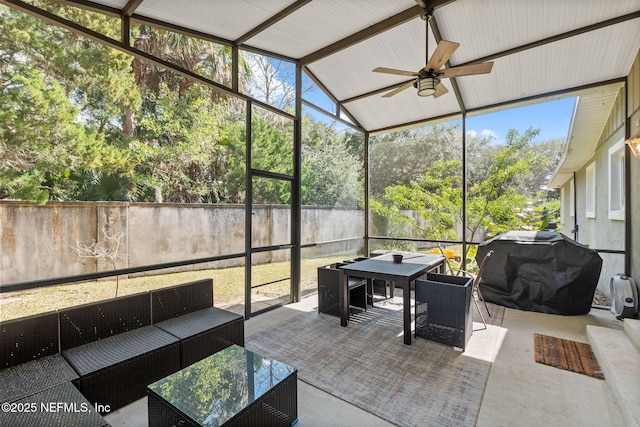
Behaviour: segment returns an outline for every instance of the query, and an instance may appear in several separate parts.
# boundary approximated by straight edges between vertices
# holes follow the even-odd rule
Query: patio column
[[[291,295],[293,302],[298,302],[300,298],[301,256],[301,167],[302,157],[301,153],[302,149],[302,66],[297,62],[296,67],[295,87],[296,87],[295,107],[294,136],[293,146],[294,150],[294,157],[292,190],[292,199],[291,208],[292,212],[291,221],[291,242],[292,246],[291,253]]]
[[[251,101],[246,101],[246,121],[245,125],[246,129],[245,166],[245,186],[246,190],[245,201],[245,293],[244,316],[246,320],[251,317],[251,260],[252,254],[251,250],[252,244],[251,240],[252,232],[252,201],[253,197],[252,186],[251,161],[252,117],[252,105]]]
[[[370,184],[369,179],[369,132],[364,131],[364,136],[364,196],[365,194],[364,201],[364,255],[368,257],[370,249],[369,246],[369,217],[370,219],[369,210]]]
[[[467,226],[467,154],[466,131],[466,112],[463,108],[462,115],[462,187],[461,189],[462,193],[462,255],[462,269],[466,271],[467,235],[466,237]]]

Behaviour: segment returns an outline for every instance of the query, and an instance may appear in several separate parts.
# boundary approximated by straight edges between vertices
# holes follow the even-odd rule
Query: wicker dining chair
[[[462,275],[473,278],[473,286],[472,291],[477,297],[472,298],[485,327],[487,326],[484,316],[481,311],[477,299],[479,299],[484,305],[489,317],[491,317],[491,313],[479,287],[482,280],[482,276],[494,251],[490,250],[485,256],[480,264],[478,273],[474,275],[462,269],[454,270],[445,254],[444,250],[441,245],[438,245],[439,250],[445,258],[446,267],[451,275],[462,276]]]

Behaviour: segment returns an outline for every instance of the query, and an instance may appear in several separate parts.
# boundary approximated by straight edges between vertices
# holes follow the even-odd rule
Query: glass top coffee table
[[[226,424],[251,426],[260,425],[289,426],[297,424],[297,369],[281,362],[257,354],[237,345],[233,345],[152,384],[147,389],[150,426],[168,426],[175,425],[198,426],[221,426]]]

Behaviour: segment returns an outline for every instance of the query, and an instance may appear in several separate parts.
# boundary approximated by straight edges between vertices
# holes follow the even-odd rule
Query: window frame
[[[586,183],[585,187],[586,191],[585,196],[585,214],[587,218],[596,218],[596,206],[597,202],[596,195],[597,194],[596,189],[596,173],[597,169],[595,161],[587,166],[586,171]]]
[[[625,149],[624,140],[622,138],[608,149],[608,218],[611,220],[625,220]]]
[[[573,178],[572,178],[569,183],[569,216],[572,218],[576,217],[575,216],[575,183]]]

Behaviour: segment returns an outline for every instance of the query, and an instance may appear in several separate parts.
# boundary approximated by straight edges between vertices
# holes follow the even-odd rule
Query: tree
[[[139,120],[139,124],[136,130],[137,139],[131,142],[132,150],[138,160],[137,172],[140,185],[152,191],[156,202],[185,203],[202,203],[206,201],[220,201],[221,192],[218,187],[224,174],[222,168],[226,156],[233,154],[234,148],[224,128],[225,106],[222,102],[212,103],[205,88],[199,85],[191,85],[183,94],[170,90],[162,83],[158,94],[147,98],[147,103],[153,103],[152,107],[146,108]]]
[[[116,260],[124,258],[127,256],[121,251],[123,243],[122,240],[125,236],[124,232],[116,235],[110,235],[105,227],[102,228],[103,239],[97,241],[93,240],[91,244],[87,245],[77,242],[72,248],[78,255],[81,258],[90,258],[98,260],[105,260],[111,263],[114,270],[117,270]],[[119,277],[116,275],[116,282],[115,297],[117,297],[119,285]]]
[[[295,67],[291,64],[269,58],[263,55],[255,53],[246,53],[245,58],[250,70],[248,92],[256,98],[261,100],[266,103],[278,107],[284,111],[291,110],[295,99],[295,85],[288,83],[294,80]]]
[[[545,159],[533,150],[530,143],[539,131],[534,129],[528,129],[523,136],[513,129],[508,132],[505,145],[491,150],[496,152],[491,162],[484,171],[478,168],[474,177],[467,182],[467,238],[473,238],[481,231],[491,236],[502,231],[521,228],[525,222],[522,214],[530,201],[530,196],[517,190],[517,185],[523,182],[535,166]],[[454,226],[462,222],[462,199],[461,162],[457,160],[436,160],[420,177],[411,179],[408,185],[393,185],[385,188],[383,197],[371,201],[372,212],[387,219],[396,232],[407,234],[410,229],[413,236],[434,240],[458,239]]]
[[[101,135],[88,133],[83,125],[76,123],[78,111],[66,96],[63,89],[58,83],[26,65],[22,65],[2,72],[0,76],[0,121],[3,125],[0,132],[0,197],[31,200],[43,203],[51,198],[66,199],[76,186],[72,176],[75,171],[101,168],[115,172],[128,169],[126,154],[114,147],[106,145]]]
[[[288,175],[293,175],[293,123],[285,119],[274,121],[272,116],[265,112],[264,116],[256,115],[252,118],[251,151],[252,162],[250,166],[253,169]],[[291,182],[282,180],[257,178],[253,182],[253,202],[269,204],[289,204],[291,200]]]
[[[245,67],[241,71],[241,75],[245,77],[243,90],[255,98],[260,100],[265,103],[276,107],[281,110],[293,114],[296,93],[295,78],[295,64],[290,62],[276,59],[257,53],[246,52],[240,57],[244,59]],[[310,82],[303,81],[301,91],[304,94],[311,90],[313,86]]]
[[[357,207],[363,206],[364,184],[364,163],[363,159],[364,149],[362,133],[352,132],[346,129],[337,129],[336,122],[328,123],[314,120],[309,116],[305,116],[303,121],[302,174],[302,204],[307,205]]]
[[[380,136],[371,139],[370,150],[370,185],[371,193],[375,198],[385,193],[385,187],[391,185],[408,185],[412,179],[424,173],[435,161],[456,158],[460,158],[462,144],[461,133],[457,125],[443,124],[406,130]]]
[[[245,105],[243,101],[224,95],[169,70],[98,44],[14,10],[3,8],[0,17],[0,65],[4,130],[0,171],[0,196],[43,202],[50,200],[123,200],[179,202],[243,202],[245,197]],[[305,153],[304,163],[307,203],[360,205],[362,197],[362,134],[337,132],[333,127],[318,126],[308,142],[313,148]],[[225,85],[231,85],[231,48],[181,34],[143,25],[132,28],[134,47]],[[289,175],[293,173],[293,125],[291,121],[268,110],[255,107],[253,113],[252,168]],[[249,53],[240,60],[240,91],[250,92],[285,111],[292,111],[295,91],[292,64]],[[117,39],[120,31],[118,20],[67,5],[35,0],[34,5]],[[275,180],[254,180],[254,198],[269,203],[290,203],[291,183]],[[29,91],[35,101],[21,119],[15,113],[26,110],[22,103]],[[14,76],[21,76],[28,81],[18,82]]]
[[[346,155],[344,147],[339,145],[327,145],[327,146],[306,150],[303,159],[303,180],[302,184],[303,190],[302,203],[306,205],[335,206],[360,207],[362,203],[363,186],[359,177],[362,164],[354,161],[352,157]]]
[[[242,202],[244,197],[245,146],[244,115],[238,101],[164,68],[136,59],[133,63],[133,72],[143,98],[140,109],[130,114],[136,121],[131,145],[138,161],[136,178],[142,200],[154,201],[199,203],[208,202]],[[231,85],[231,48],[184,35],[146,26],[140,26],[135,29],[134,46],[191,71],[227,85]],[[244,86],[247,73],[246,63],[240,60],[240,87]]]
[[[461,187],[460,160],[452,160],[446,161],[440,160],[433,163],[429,169],[416,179],[410,181],[409,185],[396,185],[385,188],[383,197],[369,201],[373,213],[387,220],[379,219],[398,237],[421,237],[434,240],[443,240],[456,239],[455,224],[461,217]]]
[[[0,24],[3,30],[0,34],[0,101],[2,129],[0,161],[0,197],[44,202],[50,199],[70,200],[76,191],[84,171],[101,169],[105,173],[126,174],[130,172],[129,158],[122,144],[109,129],[119,123],[115,113],[123,105],[134,105],[140,99],[131,91],[133,80],[127,78],[131,58],[105,47],[99,47],[66,31],[10,9],[1,9]],[[100,26],[104,19],[75,9],[56,5],[47,2],[34,2],[40,6],[45,6],[64,16],[70,15],[87,25]]]
[[[110,174],[93,171],[82,171],[83,176],[80,179],[80,184],[74,196],[74,200],[99,201],[135,201],[137,198],[137,191],[130,179],[124,176],[116,174]]]
[[[492,235],[511,229],[516,229],[520,227],[519,219],[515,214],[519,212],[527,205],[528,195],[518,191],[514,188],[517,183],[530,173],[532,167],[539,163],[539,159],[531,149],[529,144],[532,139],[539,134],[539,130],[530,128],[521,136],[518,131],[513,129],[508,131],[505,145],[493,158],[493,162],[487,170],[485,178],[477,182],[471,182],[468,188],[468,196],[467,235],[473,237],[482,229]]]
[[[123,110],[136,108],[140,103],[140,99],[131,70],[132,58],[126,54],[96,43],[60,28],[13,10],[8,10],[5,14],[0,15],[0,23],[3,29],[0,35],[4,64],[9,68],[18,63],[27,64],[32,68],[39,70],[50,79],[55,80],[64,90],[67,97],[79,110],[78,114],[87,129],[98,134],[104,134],[106,143],[122,145]],[[87,27],[97,30],[113,38],[119,38],[119,27],[116,20],[111,20],[105,16],[68,6],[64,6],[47,1],[33,1],[35,5]]]

